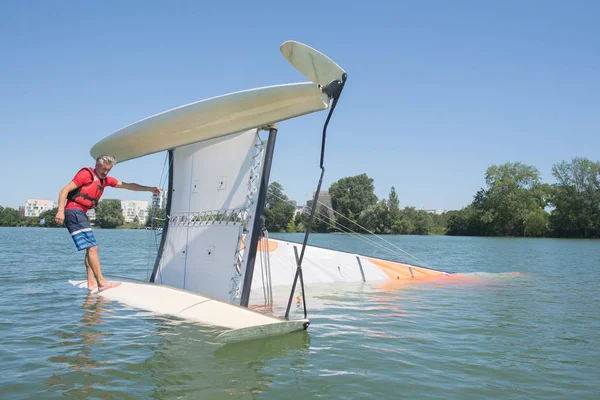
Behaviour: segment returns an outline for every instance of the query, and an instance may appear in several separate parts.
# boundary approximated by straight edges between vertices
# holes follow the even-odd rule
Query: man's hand
[[[161,193],[161,189],[157,187],[151,187],[150,191],[154,194],[159,195]]]
[[[61,211],[59,210],[56,215],[55,220],[57,224],[62,225],[64,221],[64,211]]]

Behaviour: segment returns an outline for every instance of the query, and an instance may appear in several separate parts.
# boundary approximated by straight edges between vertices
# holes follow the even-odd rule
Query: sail
[[[241,293],[246,265],[243,248],[243,236],[250,237],[255,212],[261,173],[263,168],[265,142],[259,137],[257,128],[230,135],[175,148],[171,159],[172,176],[168,222],[153,276],[155,282],[191,291],[237,304]]]
[[[389,280],[420,279],[448,275],[445,272],[395,261],[381,259],[353,253],[307,245],[302,266],[304,283],[309,284],[372,282],[384,282]],[[266,285],[277,286],[289,286],[291,277],[297,267],[296,263],[295,252],[300,252],[302,244],[269,238],[268,242],[263,240],[258,250],[262,260],[266,255],[269,259],[268,272],[262,261],[257,265],[254,271],[253,288],[259,289]],[[268,273],[268,282],[264,277]]]

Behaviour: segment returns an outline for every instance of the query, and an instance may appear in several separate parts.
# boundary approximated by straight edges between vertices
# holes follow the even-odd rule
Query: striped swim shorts
[[[65,224],[73,240],[78,251],[92,247],[97,245],[97,243],[86,215],[81,209],[69,209],[65,211]]]

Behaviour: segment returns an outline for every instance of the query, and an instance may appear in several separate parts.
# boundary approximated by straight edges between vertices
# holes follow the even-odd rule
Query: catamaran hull
[[[267,315],[210,297],[160,284],[119,277],[108,277],[109,280],[123,282],[120,286],[98,293],[97,289],[93,292],[108,299],[120,302],[127,305],[159,314],[173,316],[207,325],[221,327],[229,329],[217,337],[218,341],[231,342],[284,334],[307,329],[310,323],[308,319],[293,320],[289,321]],[[431,277],[449,275],[444,272],[360,255],[312,246],[307,246],[303,266],[303,276],[306,284],[332,284],[346,282],[383,282],[393,280],[409,280]],[[273,286],[290,286],[290,278],[296,270],[294,246],[299,250],[302,246],[292,242],[271,239],[261,242],[258,251],[264,255],[268,255],[270,268],[266,270],[264,265],[260,263],[255,270],[252,287],[254,293],[261,293],[265,285]],[[70,283],[79,288],[86,289],[87,282],[71,280]]]
[[[148,282],[119,277],[106,277],[112,281],[119,281],[121,285],[102,292],[94,291],[93,293],[104,297],[133,307],[163,315],[169,315],[211,326],[221,327],[231,329],[218,336],[217,340],[227,342],[252,339],[253,338],[285,334],[306,329],[310,321],[306,319],[288,321],[262,314],[243,307],[230,304],[219,300],[183,290]],[[86,281],[69,280],[71,284],[79,288],[87,289]]]

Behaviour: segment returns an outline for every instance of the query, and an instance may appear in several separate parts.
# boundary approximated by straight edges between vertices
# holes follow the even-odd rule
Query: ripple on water
[[[600,241],[579,241],[391,236],[387,239],[443,269],[468,273],[468,282],[401,283],[322,286],[306,286],[308,313],[311,323],[309,331],[276,338],[224,345],[213,342],[219,330],[127,307],[74,289],[67,281],[85,276],[80,252],[74,252],[65,230],[0,228],[0,272],[3,294],[0,298],[0,391],[4,398],[18,399],[70,397],[77,398],[299,398],[566,398],[597,399],[600,392],[600,333],[598,256]],[[104,230],[97,235],[102,244],[101,255],[105,273],[146,279],[151,258],[148,232]],[[311,235],[311,241],[343,250],[387,257],[341,235]],[[287,289],[273,293],[285,302]],[[293,312],[300,316],[302,304],[294,304]],[[286,306],[277,306],[274,314],[283,315]],[[523,275],[506,274],[515,270]]]

